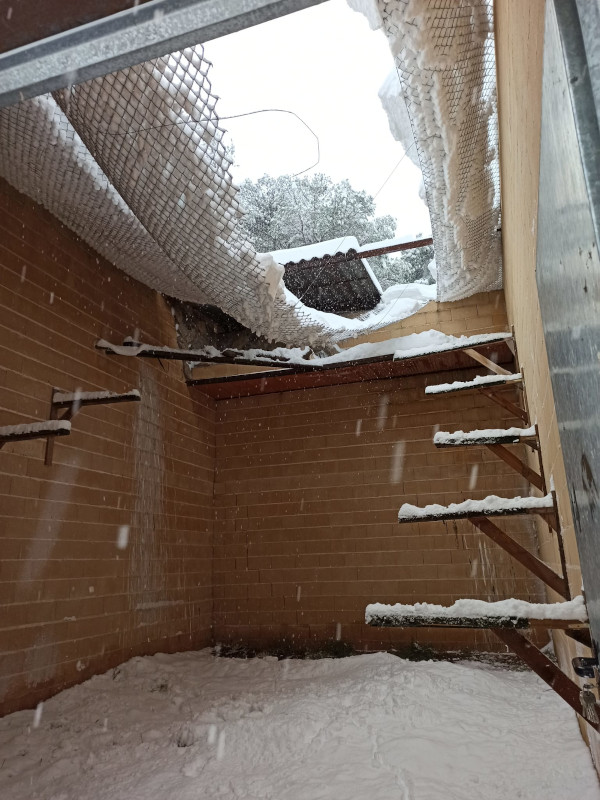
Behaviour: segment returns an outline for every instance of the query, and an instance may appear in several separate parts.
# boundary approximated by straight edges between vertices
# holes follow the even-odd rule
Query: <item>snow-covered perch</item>
[[[460,599],[451,606],[444,606],[427,603],[418,603],[413,605],[372,603],[367,606],[365,612],[365,620],[368,625],[379,627],[439,627],[492,628],[496,627],[523,628],[539,625],[543,627],[558,627],[562,628],[581,625],[587,622],[588,617],[583,596],[578,596],[569,601],[543,604],[532,603],[512,598],[494,602],[489,602],[472,599]]]
[[[521,383],[522,379],[521,373],[514,373],[507,375],[492,375],[478,376],[472,380],[468,381],[456,381],[452,383],[446,383],[427,386],[424,393],[432,395],[449,393],[473,389],[477,389],[483,387],[494,387],[508,385],[517,385]]]
[[[455,519],[484,516],[513,515],[534,512],[554,511],[554,502],[552,494],[548,494],[542,497],[519,497],[505,498],[491,495],[482,500],[475,500],[469,499],[459,503],[454,503],[444,506],[437,504],[431,504],[421,507],[406,503],[401,506],[398,515],[399,522],[424,521],[447,519]]]
[[[47,420],[47,421],[6,426],[0,427],[0,448],[5,444],[13,441],[17,441],[54,436],[68,435],[71,431],[71,422],[62,420]]]
[[[74,404],[78,406],[106,404],[120,402],[133,402],[142,400],[139,390],[134,389],[123,393],[119,393],[106,391],[90,392],[84,392],[76,391],[71,393],[63,392],[56,392],[53,394],[52,403],[55,407],[68,407]]]
[[[524,477],[535,487],[542,492],[546,492],[545,480],[540,468],[540,473],[533,469],[513,451],[503,445],[523,443],[535,450],[540,450],[535,425],[527,428],[487,429],[465,432],[461,430],[453,433],[447,432],[438,432],[434,435],[433,442],[437,448],[476,446],[485,446],[493,453]]]
[[[64,392],[56,390],[53,393],[50,412],[53,419],[60,416],[56,422],[71,425],[70,421],[78,412],[84,406],[111,404],[125,402],[138,402],[142,399],[139,390],[134,389],[121,393],[106,391],[83,392],[79,390],[72,392]],[[44,460],[46,467],[52,464],[54,441],[49,438],[46,443],[46,450]]]
[[[196,363],[282,367],[311,371],[348,365],[372,363],[378,361],[403,360],[448,352],[467,350],[486,345],[501,344],[512,339],[511,333],[500,333],[455,337],[433,330],[377,342],[370,342],[343,349],[333,355],[321,357],[315,356],[309,348],[276,348],[272,350],[251,349],[247,350],[228,349],[221,351],[211,346],[198,349],[179,349],[140,343],[117,345],[100,338],[96,343],[96,347],[110,354],[132,357],[149,357],[180,360]]]
[[[465,432],[461,430],[452,433],[443,431],[437,432],[433,438],[433,443],[438,447],[444,447],[470,445],[511,444],[522,442],[536,438],[536,430],[534,425],[527,428],[512,427],[504,429],[482,429]]]

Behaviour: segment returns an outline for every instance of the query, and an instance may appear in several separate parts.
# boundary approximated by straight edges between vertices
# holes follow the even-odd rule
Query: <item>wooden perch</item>
[[[561,629],[579,641],[585,641],[589,636],[588,624],[578,619],[536,619],[528,617],[510,616],[439,616],[415,613],[398,614],[393,612],[391,606],[389,611],[375,612],[371,610],[367,617],[369,626],[378,627],[412,628],[432,627],[486,629],[491,631],[531,669],[543,680],[591,726],[596,730],[600,730],[600,724],[589,720],[585,715],[580,693],[580,687],[573,681],[553,662],[524,636],[520,631],[532,629]]]
[[[135,389],[122,393],[104,391],[86,392],[65,392],[53,387],[51,399],[50,415],[51,421],[68,425],[70,430],[72,419],[83,406],[101,405],[128,402],[139,402],[141,398],[139,390]],[[47,437],[44,462],[48,467],[52,464],[54,441],[52,437]],[[64,408],[62,415],[58,413]]]
[[[533,427],[525,430],[511,429],[505,431],[497,430],[483,430],[466,433],[461,431],[455,434],[439,432],[434,436],[434,443],[437,448],[485,446],[493,453],[525,478],[534,486],[542,492],[546,492],[545,480],[541,468],[539,473],[534,470],[513,452],[505,447],[504,444],[537,443],[537,433]],[[538,450],[537,445],[533,449]]]
[[[587,624],[577,620],[551,619],[535,619],[513,616],[502,616],[460,617],[416,615],[409,614],[402,616],[391,613],[390,614],[372,615],[368,622],[369,627],[450,627],[472,629],[494,629],[499,628],[522,629],[540,628],[545,629],[571,629],[578,630],[587,628]]]
[[[71,423],[68,421],[50,419],[48,421],[24,424],[0,427],[0,449],[7,443],[38,438],[42,438],[69,435],[71,428]]]

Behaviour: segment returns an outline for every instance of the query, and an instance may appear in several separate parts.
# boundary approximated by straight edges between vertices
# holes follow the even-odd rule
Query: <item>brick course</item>
[[[137,654],[201,647],[211,642],[212,600],[211,574],[214,460],[214,401],[198,392],[190,395],[179,364],[109,358],[93,348],[100,336],[118,340],[139,330],[144,341],[176,345],[173,320],[165,300],[107,263],[41,208],[1,182],[0,187],[0,307],[0,425],[47,419],[52,388],[119,391],[141,387],[142,403],[83,408],[75,417],[71,436],[55,440],[53,466],[43,465],[44,440],[34,440],[5,445],[0,454],[0,528],[2,555],[0,567],[0,714],[23,707]],[[119,526],[130,525],[128,546],[122,551],[116,547]]]

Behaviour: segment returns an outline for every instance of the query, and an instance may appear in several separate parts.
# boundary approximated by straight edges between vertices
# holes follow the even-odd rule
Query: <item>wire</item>
[[[282,113],[289,114],[295,117],[305,126],[315,139],[317,148],[317,158],[315,162],[308,167],[293,175],[291,177],[297,177],[309,171],[320,163],[320,143],[318,135],[314,131],[298,114],[290,110],[275,108],[271,108],[267,109],[262,109],[235,115],[222,116],[218,120],[224,120],[235,119],[262,113]]]
[[[305,120],[296,113],[290,110],[275,108],[267,108],[238,114],[219,117],[218,115],[204,120],[177,120],[159,125],[142,127],[121,132],[119,131],[113,132],[107,131],[104,135],[113,137],[133,135],[143,132],[161,129],[178,125],[190,126],[201,125],[205,126],[207,121],[218,124],[222,120],[236,119],[264,113],[282,113],[291,115],[295,117],[305,126],[315,139],[317,150],[317,160],[308,167],[290,177],[297,177],[307,172],[312,169],[320,163],[320,141],[318,136]]]

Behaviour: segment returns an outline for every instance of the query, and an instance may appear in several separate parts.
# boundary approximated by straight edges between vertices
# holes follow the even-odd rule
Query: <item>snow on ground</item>
[[[569,707],[532,673],[501,670],[471,663],[409,662],[383,652],[337,660],[216,659],[208,651],[138,658],[46,701],[41,712],[23,711],[0,719],[0,796],[9,800],[200,800],[247,798],[254,800],[584,800],[600,800],[600,791],[589,753],[580,736],[575,718]]]

